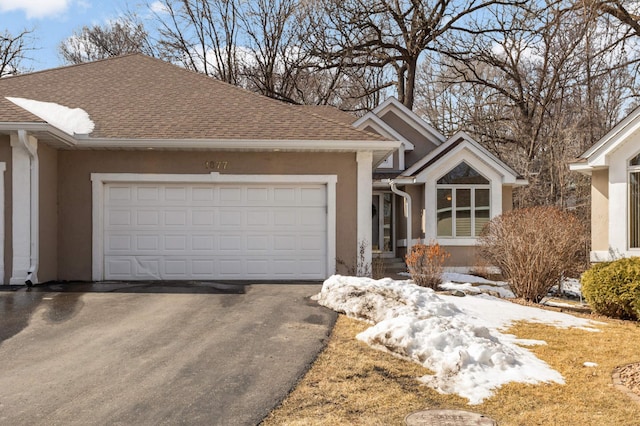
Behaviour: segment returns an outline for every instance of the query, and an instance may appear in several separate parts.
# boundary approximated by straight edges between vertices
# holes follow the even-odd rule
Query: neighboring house
[[[640,256],[640,108],[637,108],[574,162],[570,164],[570,169],[591,176],[591,261],[596,262],[612,260],[619,257]]]
[[[427,242],[436,241],[451,254],[446,266],[452,269],[466,270],[477,264],[476,251],[477,238],[485,224],[492,218],[512,209],[512,191],[514,187],[528,184],[525,179],[463,132],[459,132],[448,139],[394,98],[390,98],[369,113],[354,122],[356,128],[377,133],[387,138],[402,141],[400,149],[390,156],[374,170],[372,215],[373,219],[372,236],[374,255],[403,258],[409,246],[419,241]]]
[[[61,280],[199,280],[222,279],[279,280],[322,279],[336,272],[336,259],[356,259],[359,241],[371,240],[372,170],[400,147],[400,142],[355,128],[341,120],[300,107],[285,104],[142,55],[131,55],[111,59],[0,79],[0,217],[0,277],[4,283],[19,284]]]

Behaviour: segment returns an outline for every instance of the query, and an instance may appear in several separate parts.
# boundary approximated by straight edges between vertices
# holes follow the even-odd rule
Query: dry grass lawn
[[[538,324],[520,323],[507,331],[521,338],[546,340],[547,345],[531,347],[536,355],[561,373],[565,379],[566,385],[548,384],[537,385],[511,384],[503,387],[481,405],[469,406],[462,397],[441,394],[420,384],[415,378],[430,372],[425,368],[373,349],[355,339],[355,335],[369,326],[341,315],[337,322],[328,346],[296,388],[281,405],[264,421],[264,425],[304,425],[327,424],[378,425],[400,425],[407,414],[424,409],[460,409],[482,413],[498,421],[499,425],[567,425],[596,426],[611,425],[640,426],[640,405],[612,386],[611,373],[616,366],[640,361],[640,323],[606,320],[599,333],[576,330],[564,330]],[[588,361],[598,363],[596,368],[583,367],[583,363]]]

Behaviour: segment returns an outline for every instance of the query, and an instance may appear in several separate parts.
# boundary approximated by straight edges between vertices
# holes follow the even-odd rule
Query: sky
[[[510,326],[519,321],[545,324],[560,328],[577,328],[597,333],[602,323],[558,312],[520,305],[482,293],[461,297],[438,295],[431,289],[417,286],[411,281],[396,281],[388,278],[377,280],[366,278],[333,276],[324,282],[321,292],[315,297],[319,304],[352,317],[369,322],[372,326],[355,337],[376,349],[391,352],[400,357],[421,364],[434,373],[417,379],[440,393],[457,394],[468,399],[470,405],[475,405],[492,396],[497,389],[510,382],[519,382],[532,384],[549,383],[564,384],[562,375],[536,356],[528,347],[547,344],[543,341],[523,339],[504,333]],[[469,278],[475,277],[444,275],[445,287],[467,291]],[[596,368],[598,364],[578,354],[578,361],[588,368]],[[506,284],[474,279],[471,281],[491,286],[493,290]],[[453,279],[462,283],[452,283]]]
[[[34,30],[32,44],[35,49],[27,54],[33,59],[23,62],[21,67],[35,71],[64,65],[58,53],[58,46],[60,42],[82,27],[97,24],[102,25],[120,16],[127,8],[126,0],[0,0],[0,32],[7,30],[14,35],[25,29]]]

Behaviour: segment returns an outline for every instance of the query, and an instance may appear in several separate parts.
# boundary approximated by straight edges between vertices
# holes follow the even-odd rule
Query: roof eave
[[[72,147],[77,145],[78,135],[73,136],[47,123],[25,122],[0,122],[0,132],[9,132],[21,130],[24,130],[31,133],[40,132],[49,133],[54,138],[62,143],[65,147]]]

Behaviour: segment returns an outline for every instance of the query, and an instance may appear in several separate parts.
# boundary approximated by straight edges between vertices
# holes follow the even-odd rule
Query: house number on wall
[[[205,168],[213,170],[226,170],[228,166],[228,162],[226,161],[219,161],[207,160],[209,161],[205,161]]]

